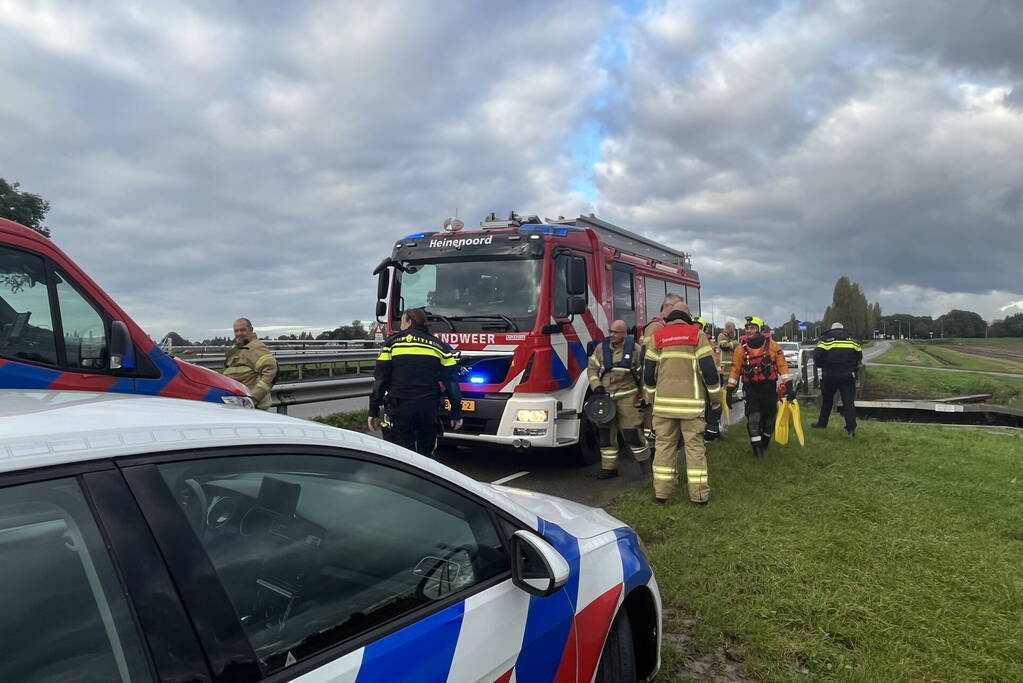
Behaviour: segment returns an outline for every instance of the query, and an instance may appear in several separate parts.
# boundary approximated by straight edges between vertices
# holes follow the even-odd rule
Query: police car
[[[657,585],[635,532],[603,511],[537,493],[479,483],[431,460],[370,437],[301,420],[213,403],[106,393],[1,390],[0,395],[0,600],[0,681],[299,681],[306,683],[353,681],[631,681],[652,677],[659,667],[661,606]]]

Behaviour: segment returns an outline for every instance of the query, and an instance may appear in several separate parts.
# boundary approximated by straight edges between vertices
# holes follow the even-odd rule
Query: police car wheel
[[[596,678],[596,683],[634,683],[637,679],[634,647],[631,626],[626,609],[622,609],[614,620],[602,653]]]

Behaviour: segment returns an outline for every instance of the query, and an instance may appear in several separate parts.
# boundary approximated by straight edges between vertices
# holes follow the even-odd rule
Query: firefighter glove
[[[734,392],[734,387],[729,387],[726,391],[726,404],[730,407],[734,404],[734,400],[733,396]]]
[[[796,398],[796,391],[794,381],[790,380],[785,383],[786,389],[786,396],[790,401]]]
[[[606,387],[602,385],[598,385],[597,387],[593,389],[593,393],[598,394],[605,394],[608,392],[607,391]]]

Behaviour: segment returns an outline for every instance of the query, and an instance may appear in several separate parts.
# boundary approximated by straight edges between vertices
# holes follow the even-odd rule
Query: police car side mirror
[[[110,369],[133,369],[135,365],[134,348],[129,329],[123,321],[113,321],[111,325],[110,344]]]
[[[511,538],[512,565],[512,578],[513,584],[532,595],[546,597],[556,592],[567,583],[570,575],[570,566],[557,550],[546,541],[534,533],[523,530],[517,530]]]

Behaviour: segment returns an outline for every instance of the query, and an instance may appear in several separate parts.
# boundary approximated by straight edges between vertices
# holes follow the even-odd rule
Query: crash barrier
[[[292,365],[297,367],[297,379],[302,382],[305,378],[305,366],[327,364],[327,377],[333,377],[336,370],[341,370],[343,374],[361,374],[365,371],[371,373],[373,369],[361,367],[367,361],[375,361],[379,352],[375,350],[362,350],[319,352],[308,352],[300,353],[275,351],[274,356],[279,366]],[[194,358],[181,357],[182,360],[211,369],[218,370],[224,368],[224,355]],[[334,364],[343,364],[343,368],[335,368]]]
[[[287,414],[289,406],[296,405],[370,396],[374,380],[370,374],[361,377],[316,381],[294,382],[275,385],[271,390],[271,401],[279,414]]]
[[[889,399],[872,401],[855,401],[857,416],[885,420],[894,420],[908,422],[924,422],[959,425],[1001,426],[1023,428],[1023,410],[980,403],[951,403],[951,399],[933,400],[910,400]],[[962,397],[968,399],[976,397]]]
[[[378,348],[382,345],[382,341],[372,340],[261,340],[269,348],[274,351],[296,351],[329,352],[348,349],[367,349]],[[193,356],[224,355],[231,345],[173,345],[165,344],[160,347],[167,353],[189,360],[188,356]]]

